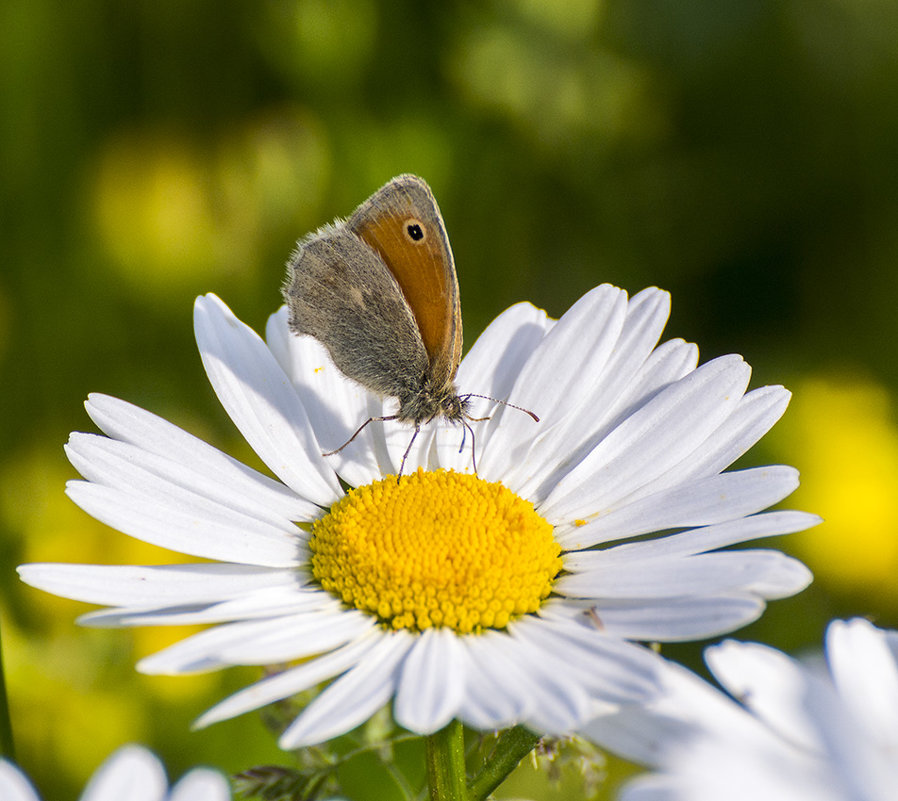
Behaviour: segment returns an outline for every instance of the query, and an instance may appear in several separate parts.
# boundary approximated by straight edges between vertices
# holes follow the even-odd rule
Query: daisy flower
[[[622,792],[623,801],[758,801],[891,801],[898,781],[898,632],[881,630],[863,619],[831,622],[826,634],[826,666],[819,658],[800,662],[766,645],[728,641],[705,650],[706,661],[714,676],[733,697],[725,695],[682,667],[671,665],[665,675],[666,692],[642,710],[629,709],[590,724],[583,732],[587,737],[638,762],[657,768],[658,772],[632,781]]]
[[[507,399],[539,415],[540,423],[516,410],[476,398],[470,434],[437,421],[422,428],[399,481],[395,475],[413,431],[396,422],[374,423],[332,457],[365,419],[396,410],[341,375],[317,341],[288,333],[286,308],[270,317],[265,343],[212,294],[195,305],[195,332],[206,371],[221,404],[275,478],[261,474],[146,411],[111,397],[91,394],[86,411],[106,436],[74,432],[66,453],[85,480],[68,484],[70,498],[95,518],[136,538],[215,563],[152,567],[37,564],[19,568],[25,582],[58,595],[112,608],[86,614],[79,622],[95,626],[210,624],[209,628],[140,661],[138,669],[149,674],[178,674],[237,665],[285,665],[278,672],[222,701],[198,720],[203,726],[331,682],[282,733],[280,745],[290,750],[349,732],[390,701],[396,722],[415,733],[431,734],[455,719],[482,731],[522,724],[539,733],[567,733],[602,712],[649,698],[656,690],[657,656],[633,641],[674,641],[708,637],[737,628],[761,615],[766,600],[795,594],[811,581],[806,567],[775,550],[720,550],[727,545],[806,529],[818,518],[795,511],[762,512],[795,490],[798,473],[786,465],[722,472],[760,438],[784,412],[790,394],[780,386],[746,392],[751,368],[738,356],[724,356],[697,367],[697,348],[678,339],[657,346],[669,312],[669,296],[654,288],[630,298],[621,290],[604,284],[588,293],[557,322],[526,302],[512,307],[491,324],[460,364],[458,389]]]
[[[143,747],[131,745],[120,748],[98,768],[80,797],[80,801],[226,801],[231,798],[230,788],[225,778],[218,771],[202,768],[192,769],[169,791],[164,768],[156,756]],[[14,764],[0,759],[0,797],[5,801],[41,801],[26,776]]]

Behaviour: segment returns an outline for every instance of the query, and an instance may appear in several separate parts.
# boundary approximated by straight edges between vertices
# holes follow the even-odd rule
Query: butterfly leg
[[[337,454],[354,441],[359,434],[372,422],[383,422],[397,419],[397,415],[389,415],[391,416],[375,417],[370,417],[360,426],[346,442],[337,449],[327,452],[322,453],[323,456],[329,456]],[[405,454],[408,455],[408,449]],[[405,459],[403,457],[403,465]]]
[[[411,439],[403,455],[399,472],[397,476],[397,484],[404,471],[404,466],[420,430],[420,424],[416,422],[415,425],[415,429]],[[386,418],[390,420],[394,418]]]
[[[475,432],[466,419],[462,418],[462,423],[464,432],[462,442],[459,451],[460,454],[464,446],[465,434],[466,432],[470,431],[472,442],[471,448],[472,454],[472,464],[475,476],[477,475],[476,452],[476,441]]]

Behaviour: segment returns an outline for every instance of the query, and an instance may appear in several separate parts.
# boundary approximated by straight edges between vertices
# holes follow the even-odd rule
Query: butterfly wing
[[[455,377],[462,351],[462,331],[458,285],[453,257],[441,215],[432,192],[423,180],[413,175],[401,175],[388,183],[358,208],[346,222],[346,227],[377,252],[398,283],[415,319],[429,362],[433,383],[437,386],[449,385]]]
[[[401,400],[417,393],[429,365],[429,360],[412,312],[392,275],[375,252],[340,223],[324,228],[300,241],[288,264],[288,279],[283,291],[290,313],[290,327],[295,333],[311,335],[324,344],[336,366],[347,376],[379,395],[397,397]]]

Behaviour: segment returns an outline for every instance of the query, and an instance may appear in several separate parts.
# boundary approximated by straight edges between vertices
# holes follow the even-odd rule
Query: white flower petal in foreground
[[[760,615],[767,600],[797,593],[811,580],[805,567],[775,550],[721,550],[733,544],[801,530],[818,522],[814,516],[792,511],[763,512],[796,489],[797,472],[783,465],[722,473],[766,432],[784,411],[790,394],[780,386],[746,392],[751,369],[736,355],[697,366],[697,348],[677,339],[657,345],[669,312],[668,294],[651,288],[630,299],[623,290],[601,285],[556,322],[527,303],[511,307],[486,330],[459,367],[459,390],[505,398],[538,414],[540,423],[514,409],[475,398],[468,435],[439,422],[424,426],[406,463],[406,476],[394,478],[412,431],[396,423],[373,423],[332,457],[364,420],[393,409],[340,375],[316,340],[290,335],[284,308],[269,319],[266,344],[213,295],[197,299],[195,331],[206,372],[226,411],[277,479],[260,474],[148,412],[107,396],[90,395],[86,410],[106,436],[72,433],[66,452],[85,480],[68,484],[69,497],[95,517],[133,537],[215,562],[174,566],[27,565],[19,569],[25,582],[54,593],[111,608],[83,616],[81,623],[100,626],[208,624],[212,627],[140,662],[147,673],[177,674],[244,664],[288,667],[225,700],[200,718],[205,725],[331,682],[282,735],[284,748],[319,742],[350,730],[391,700],[396,721],[414,732],[429,734],[455,718],[484,730],[524,723],[538,732],[566,733],[604,711],[652,697],[659,659],[633,641],[699,639],[735,629]],[[480,473],[471,471],[474,447]]]
[[[591,723],[583,735],[633,760],[656,768],[659,772],[634,780],[621,794],[625,801],[796,801],[892,801],[898,786],[898,633],[879,629],[863,619],[831,622],[826,637],[827,670],[819,660],[801,663],[765,645],[728,641],[706,650],[706,661],[717,679],[732,695],[732,699],[683,668],[672,665],[665,676],[667,692],[642,709],[630,708]]]
[[[129,745],[121,748],[113,754],[98,768],[80,797],[80,801],[226,801],[231,798],[230,788],[224,776],[213,770],[202,768],[193,769],[169,790],[163,766],[151,752],[140,746]],[[38,795],[25,775],[10,762],[0,759],[0,798],[4,801],[39,801]]]

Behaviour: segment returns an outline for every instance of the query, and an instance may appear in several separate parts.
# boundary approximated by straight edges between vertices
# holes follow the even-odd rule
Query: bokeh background
[[[813,587],[794,599],[773,603],[763,619],[738,634],[796,652],[819,644],[827,619],[864,614],[883,625],[898,626],[898,439],[894,403],[898,380],[898,5],[894,0],[680,0],[668,4],[643,0],[395,0],[148,0],[144,2],[4,0],[0,8],[0,620],[20,760],[48,799],[73,799],[87,774],[119,743],[137,739],[160,751],[174,776],[198,761],[233,770],[283,758],[254,714],[192,734],[188,723],[222,694],[255,678],[251,670],[176,679],[137,676],[132,664],[184,632],[82,630],[72,620],[88,608],[19,586],[13,567],[23,561],[166,562],[173,557],[99,525],[65,499],[64,482],[76,476],[61,450],[70,430],[93,430],[80,404],[91,390],[117,395],[162,415],[239,457],[253,460],[207,385],[193,342],[190,313],[195,295],[213,290],[258,331],[278,305],[284,262],[298,236],[350,210],[396,173],[411,171],[427,178],[440,202],[457,260],[467,344],[507,305],[526,298],[557,316],[590,287],[607,280],[634,292],[651,283],[673,291],[670,335],[697,341],[705,358],[738,351],[754,366],[754,385],[782,382],[795,392],[788,415],[745,463],[785,462],[800,467],[804,485],[787,503],[826,516],[823,527],[776,542],[806,561],[817,575]],[[583,798],[576,775],[552,786],[526,764],[503,790],[506,797]],[[699,645],[664,650],[696,666]],[[612,762],[612,782],[627,770]]]

